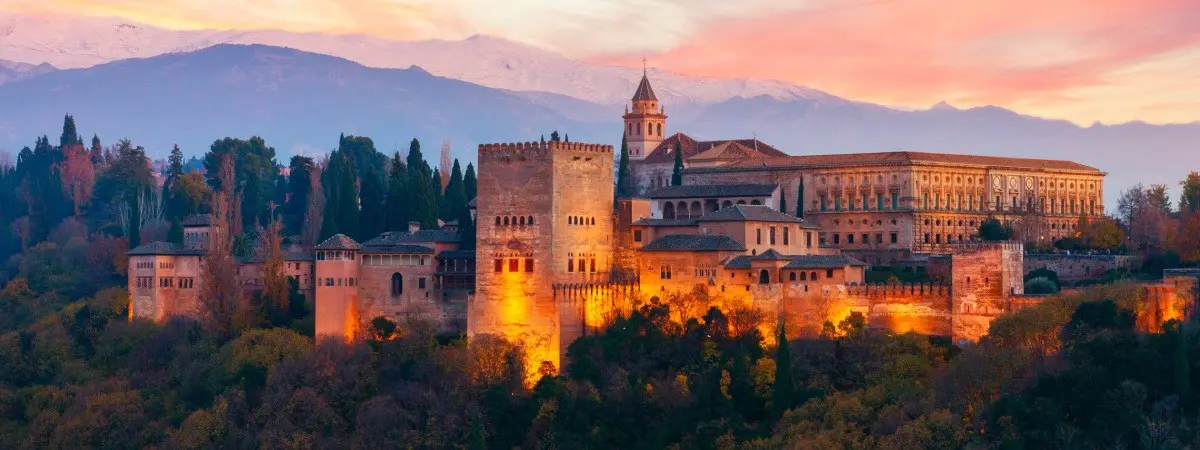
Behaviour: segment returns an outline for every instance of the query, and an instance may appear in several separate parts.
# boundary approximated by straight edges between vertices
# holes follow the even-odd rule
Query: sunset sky
[[[752,77],[792,81],[847,98],[905,107],[925,107],[943,100],[960,107],[994,104],[1032,115],[1067,119],[1085,125],[1097,121],[1112,123],[1140,120],[1155,123],[1200,121],[1200,0],[745,0],[552,0],[0,0],[0,9],[23,12],[116,16],[171,29],[280,29],[290,31],[367,34],[400,40],[459,39],[475,34],[492,35],[560,52],[575,58],[606,64],[640,66],[643,55],[656,67],[677,73],[719,77]]]

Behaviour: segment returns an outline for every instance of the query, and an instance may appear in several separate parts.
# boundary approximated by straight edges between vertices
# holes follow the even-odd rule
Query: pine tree
[[[183,156],[181,150],[177,144],[173,146],[168,159],[169,164],[167,170],[167,179],[170,180],[177,178],[183,174]]]
[[[337,172],[339,186],[337,191],[339,196],[338,226],[339,233],[352,237],[359,236],[360,228],[360,216],[357,180],[354,159],[348,154],[342,154],[340,167]]]
[[[474,249],[476,244],[476,226],[470,212],[470,208],[465,205],[459,208],[458,219],[460,238],[460,248],[466,250]]]
[[[545,134],[541,135],[540,140],[541,143],[544,144],[546,143]]]
[[[386,195],[387,189],[382,176],[376,168],[370,166],[361,181],[360,197],[361,201],[360,229],[359,240],[364,240],[372,238],[382,233],[386,227]]]
[[[392,159],[390,172],[388,180],[388,193],[386,201],[386,209],[385,218],[387,231],[400,231],[406,229],[408,220],[407,215],[409,209],[408,198],[411,191],[408,186],[407,166],[397,151]]]
[[[468,203],[477,197],[477,186],[478,184],[475,170],[472,163],[468,163],[463,181],[465,194],[465,197]]]
[[[443,195],[443,202],[445,209],[441,211],[441,216],[445,221],[453,220],[457,218],[461,209],[466,206],[469,199],[466,198],[466,192],[463,177],[459,162],[456,158],[451,169],[450,177]]]
[[[559,142],[561,141],[559,133],[555,129],[551,134],[550,142]]]
[[[790,355],[790,346],[787,338],[784,321],[780,320],[777,341],[776,366],[772,397],[776,414],[780,415],[792,407],[794,399],[794,383],[792,371],[792,361]]]
[[[629,155],[626,136],[623,134],[621,142],[618,171],[616,190],[616,195],[618,198],[629,197],[631,194],[629,175]]]
[[[60,137],[60,147],[65,147],[76,144],[82,145],[82,142],[79,138],[74,118],[69,114],[65,116],[62,133]]]
[[[569,135],[570,134],[564,134],[564,142],[570,143]]]
[[[408,220],[419,222],[423,229],[432,229],[437,227],[437,199],[433,183],[432,172],[427,169],[417,173],[412,173],[410,167],[411,196]]]
[[[800,218],[804,218],[804,185],[803,178],[801,178],[798,187],[796,208],[795,213],[796,217]]]
[[[441,177],[438,169],[434,168],[432,172],[430,183],[435,204],[435,214],[438,219],[443,217],[441,213],[445,208],[443,192],[441,182]]]
[[[682,172],[684,168],[681,146],[677,139],[675,147],[675,157],[671,182],[671,186],[682,186]]]
[[[419,141],[415,138],[410,143],[410,148],[406,158],[406,164],[411,178],[414,173],[421,172],[427,165],[422,154]]]
[[[92,138],[90,151],[93,164],[100,165],[105,163],[104,155],[103,150],[100,139],[94,134],[93,138]]]
[[[287,234],[292,235],[302,234],[303,223],[305,219],[313,182],[312,178],[316,170],[316,165],[312,158],[296,155],[291,158],[289,165],[289,175],[287,179],[287,193],[283,205],[283,220]]]

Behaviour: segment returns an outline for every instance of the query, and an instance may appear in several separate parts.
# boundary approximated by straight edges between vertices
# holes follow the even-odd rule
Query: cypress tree
[[[782,213],[786,213],[786,203],[787,205],[786,198],[786,194],[781,188],[780,194],[779,207],[779,211]]]
[[[430,171],[425,170],[415,174],[414,178],[410,178],[412,192],[408,220],[419,222],[422,228],[432,229],[437,227],[437,199],[435,195],[436,191],[432,184],[432,175]]]
[[[359,201],[355,168],[355,163],[352,157],[343,153],[339,170],[338,184],[340,184],[338,190],[339,197],[338,232],[351,237],[360,236],[360,218]]]
[[[182,244],[183,242],[184,233],[179,217],[172,217],[171,220],[167,236],[167,241],[171,243]]]
[[[445,209],[441,211],[441,217],[445,220],[450,220],[457,219],[460,211],[465,206],[469,199],[466,198],[466,193],[463,176],[459,161],[455,158],[451,171],[448,183],[443,194],[443,202]]]
[[[410,148],[407,157],[406,162],[409,173],[411,179],[414,174],[422,171],[426,164],[422,154],[419,141],[415,138],[410,143]]]
[[[540,138],[540,142],[543,144],[547,143],[546,142],[545,136],[543,133]]]
[[[289,175],[287,179],[288,187],[283,209],[284,224],[288,234],[293,235],[301,234],[308,207],[310,192],[313,183],[311,178],[316,170],[316,165],[312,158],[296,155],[291,158],[289,166]]]
[[[790,347],[787,339],[784,321],[780,320],[777,342],[775,377],[773,388],[773,402],[777,416],[792,407],[794,399],[794,383],[792,371],[792,361],[790,355]]]
[[[102,146],[97,134],[92,137],[90,152],[93,164],[99,165],[105,163],[104,158]]]
[[[671,186],[682,186],[682,171],[684,167],[680,142],[677,139],[675,147],[675,158],[671,182]]]
[[[443,217],[442,212],[445,208],[443,192],[441,182],[441,177],[438,169],[434,168],[431,176],[430,185],[433,190],[433,194],[435,201],[435,211],[436,217],[440,219]]]
[[[457,219],[459,224],[460,242],[460,248],[466,250],[474,249],[476,244],[476,227],[470,212],[470,208],[465,205],[460,207]]]
[[[477,196],[477,188],[478,182],[473,164],[468,163],[463,181],[465,193],[465,197],[468,203]]]
[[[621,142],[616,190],[616,196],[619,198],[631,196],[630,188],[629,171],[629,157],[626,137],[623,134]]]
[[[564,142],[570,143],[569,135],[570,134],[564,134]]]
[[[361,181],[360,195],[361,201],[360,229],[359,240],[365,240],[380,235],[386,228],[386,187],[382,176],[374,166],[369,166]]]
[[[60,135],[60,147],[66,147],[70,145],[78,144],[82,145],[82,142],[78,134],[73,116],[69,115],[65,116],[61,137]]]
[[[798,187],[797,200],[795,213],[796,217],[800,218],[804,218],[804,188],[803,177],[801,177]]]
[[[553,142],[560,142],[561,140],[559,133],[555,129],[553,132],[552,130],[550,141]]]
[[[409,206],[408,202],[411,191],[408,186],[408,169],[400,155],[397,151],[393,157],[388,182],[388,193],[386,201],[386,211],[385,218],[387,225],[387,230],[394,231],[406,230]]]

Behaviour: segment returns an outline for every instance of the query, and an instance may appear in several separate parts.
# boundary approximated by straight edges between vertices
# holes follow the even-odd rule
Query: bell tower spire
[[[659,103],[648,77],[648,67],[643,56],[643,75],[631,100],[631,107],[626,107],[626,113],[623,117],[625,128],[624,132],[629,151],[630,160],[641,161],[663,141],[667,117]]]

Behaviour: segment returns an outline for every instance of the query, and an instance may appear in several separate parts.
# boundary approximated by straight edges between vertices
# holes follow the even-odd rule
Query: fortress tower
[[[317,300],[315,304],[315,334],[318,339],[324,337],[343,337],[347,342],[357,337],[359,325],[358,310],[359,291],[358,293],[359,268],[358,257],[361,245],[344,235],[338,233],[313,248],[316,252],[315,285],[315,293]]]
[[[660,105],[644,70],[642,79],[631,101],[633,110],[627,107],[624,117],[625,131],[625,136],[631,161],[641,161],[663,141],[667,117],[664,110]]]
[[[469,337],[492,334],[523,343],[527,353],[528,371],[534,372],[547,363],[560,370],[567,345],[582,333],[582,312],[577,305],[556,302],[552,293],[554,284],[608,281],[613,251],[613,158],[611,146],[578,143],[550,142],[543,143],[485,144],[478,147],[479,174],[477,204],[476,296],[468,307],[467,324]]]

